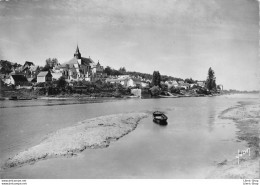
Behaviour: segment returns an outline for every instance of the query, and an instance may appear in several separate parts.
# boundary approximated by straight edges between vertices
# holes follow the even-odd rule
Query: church
[[[88,58],[82,57],[78,47],[77,45],[76,52],[74,53],[74,57],[68,61],[64,63],[59,66],[59,70],[60,70],[67,81],[82,81],[80,80],[92,81],[92,79],[101,78],[103,73],[103,66],[100,65],[99,60],[96,64],[90,57]]]

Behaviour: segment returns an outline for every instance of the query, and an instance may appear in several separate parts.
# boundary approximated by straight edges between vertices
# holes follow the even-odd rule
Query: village
[[[1,77],[1,97],[7,97],[6,93],[11,98],[18,98],[14,96],[20,96],[20,98],[30,99],[32,97],[24,97],[24,92],[28,92],[35,95],[34,98],[38,96],[46,96],[65,94],[78,94],[91,95],[105,97],[113,97],[131,96],[136,97],[149,96],[162,97],[199,96],[210,95],[214,93],[220,93],[224,86],[217,85],[215,89],[205,89],[206,81],[196,81],[191,79],[185,79],[185,80],[178,78],[174,79],[173,77],[161,79],[160,74],[159,74],[159,82],[154,82],[155,71],[153,75],[139,75],[135,73],[124,72],[113,74],[109,72],[110,67],[105,68],[98,62],[94,62],[89,56],[88,58],[82,57],[78,45],[72,59],[60,64],[56,59],[47,59],[44,67],[37,66],[32,62],[26,61],[23,65],[2,60],[0,61]],[[9,91],[13,89],[14,91]]]

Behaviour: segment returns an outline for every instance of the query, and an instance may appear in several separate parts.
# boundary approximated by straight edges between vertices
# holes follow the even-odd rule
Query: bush
[[[164,91],[168,91],[168,85],[164,84],[161,83],[161,90]]]
[[[158,96],[159,95],[161,91],[159,87],[157,86],[153,86],[150,90],[152,96]]]
[[[199,94],[201,94],[208,95],[212,93],[205,88],[199,88],[201,89],[197,89],[196,92]]]
[[[171,93],[180,94],[180,88],[175,88],[173,85],[170,89],[170,91]]]
[[[34,86],[39,87],[45,87],[45,82],[41,82],[39,83],[38,83]]]
[[[65,89],[65,88],[67,84],[67,82],[66,82],[64,77],[60,77],[57,81],[57,87],[61,89]]]

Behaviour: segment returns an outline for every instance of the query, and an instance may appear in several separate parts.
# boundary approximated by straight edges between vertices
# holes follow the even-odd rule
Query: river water
[[[90,118],[106,115],[131,112],[144,112],[158,110],[164,111],[168,117],[168,126],[161,126],[153,123],[151,114],[148,118],[141,120],[137,128],[132,132],[117,141],[111,143],[108,148],[98,149],[87,149],[75,157],[69,158],[59,158],[43,160],[32,164],[20,167],[3,170],[0,172],[1,178],[18,178],[22,179],[27,178],[52,178],[64,178],[68,179],[79,178],[83,179],[88,178],[207,178],[211,170],[215,168],[217,163],[221,162],[226,159],[231,159],[235,158],[237,150],[246,148],[246,143],[238,141],[236,137],[237,128],[231,120],[218,119],[219,114],[226,109],[238,105],[238,101],[249,101],[253,102],[258,100],[258,95],[224,95],[226,96],[208,97],[199,97],[163,99],[132,99],[113,101],[107,101],[85,102],[73,100],[66,101],[50,100],[8,101],[0,101],[0,163],[3,164],[5,160],[24,150],[37,144],[46,137],[47,134],[62,128],[70,126],[80,121]]]

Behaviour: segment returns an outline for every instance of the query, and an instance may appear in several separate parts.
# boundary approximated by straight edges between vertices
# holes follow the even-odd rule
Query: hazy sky
[[[78,41],[81,54],[85,57],[90,57],[95,61],[99,60],[102,65],[115,68],[124,67],[130,71],[138,71],[148,73],[158,70],[163,74],[184,78],[191,78],[201,80],[206,80],[208,68],[212,67],[215,72],[218,84],[223,84],[226,89],[252,90],[259,88],[258,73],[260,66],[258,62],[258,36],[259,11],[258,2],[254,0],[12,0],[6,1],[0,0],[0,58],[22,64],[27,60],[43,66],[46,58],[57,58],[61,64],[72,58]]]

